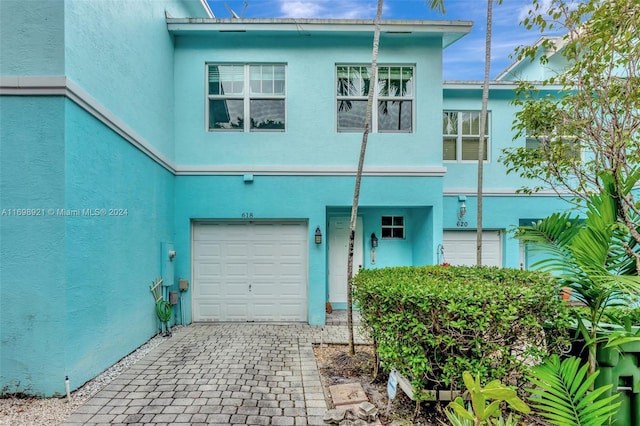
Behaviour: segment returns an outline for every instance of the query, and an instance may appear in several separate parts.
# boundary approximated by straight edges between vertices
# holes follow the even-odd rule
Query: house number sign
[[[241,218],[244,219],[253,219],[254,217],[254,213],[252,212],[242,212],[241,214]]]
[[[468,222],[466,221],[458,220],[457,223],[457,227],[468,227]]]

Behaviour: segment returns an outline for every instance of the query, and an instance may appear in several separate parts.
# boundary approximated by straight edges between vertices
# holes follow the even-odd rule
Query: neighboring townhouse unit
[[[0,184],[1,236],[0,387],[3,391],[50,395],[64,392],[64,376],[69,376],[74,389],[155,335],[158,325],[149,286],[161,276],[165,295],[179,291],[172,324],[208,321],[290,321],[324,325],[326,301],[338,308],[346,307],[346,268],[349,221],[371,71],[372,21],[289,19],[214,19],[205,3],[198,0],[144,0],[113,3],[70,0],[55,2],[28,2],[0,1]],[[371,131],[365,161],[356,234],[355,266],[365,268],[444,263],[475,264],[476,175],[481,82],[442,82],[442,50],[470,31],[471,21],[383,21]],[[484,264],[524,268],[527,258],[507,231],[525,221],[545,216],[565,206],[553,195],[527,196],[515,194],[523,182],[507,174],[498,160],[502,148],[527,141],[513,141],[513,82],[492,82],[487,130],[484,196]]]

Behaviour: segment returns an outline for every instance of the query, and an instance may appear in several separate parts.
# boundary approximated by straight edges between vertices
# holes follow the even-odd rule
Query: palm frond
[[[553,425],[562,426],[599,426],[605,424],[616,411],[620,405],[617,393],[611,396],[603,397],[604,393],[611,388],[611,383],[589,392],[599,372],[587,376],[588,364],[580,365],[580,359],[573,357],[561,361],[557,355],[553,355],[542,364],[533,368],[533,376],[528,379],[537,387],[528,391],[533,395],[530,399],[531,405],[546,419]]]
[[[445,11],[444,0],[427,0],[427,2],[426,2],[430,9],[435,10],[445,15]]]

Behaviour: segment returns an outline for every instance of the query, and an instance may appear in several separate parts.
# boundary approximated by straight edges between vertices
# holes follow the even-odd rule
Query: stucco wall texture
[[[60,0],[43,2],[0,0],[0,77],[30,77],[60,85],[38,94],[12,86],[10,95],[0,96],[0,209],[10,213],[0,216],[0,391],[48,396],[64,393],[64,376],[69,376],[73,390],[146,341],[159,330],[149,286],[166,268],[166,250],[172,242],[177,254],[173,264],[176,277],[192,281],[192,226],[196,221],[237,221],[248,215],[255,220],[294,220],[308,225],[308,323],[324,324],[328,285],[328,224],[331,218],[349,216],[355,179],[348,173],[356,167],[362,135],[336,131],[335,64],[369,63],[372,37],[367,32],[307,34],[303,31],[256,35],[249,32],[193,34],[168,32],[166,17],[207,17],[198,0]],[[379,63],[415,65],[414,129],[411,133],[371,133],[365,167],[382,169],[363,178],[359,212],[363,220],[364,267],[433,264],[445,230],[458,230],[459,195],[466,195],[468,230],[476,228],[475,163],[442,162],[442,109],[479,110],[478,90],[443,96],[441,36],[386,35],[382,39]],[[206,63],[287,63],[286,132],[211,132],[207,130]],[[519,179],[505,179],[505,170],[497,160],[501,148],[512,144],[510,128],[513,111],[505,94],[491,100],[491,157],[485,168],[484,229],[500,230],[503,265],[520,267],[519,244],[503,232],[523,218],[537,218],[564,207],[559,198],[515,195]],[[406,216],[406,237],[387,240],[379,246],[375,265],[369,261],[369,234],[379,233],[382,215]],[[182,318],[191,323],[192,289],[181,298]],[[315,227],[320,227],[325,242],[314,244]]]

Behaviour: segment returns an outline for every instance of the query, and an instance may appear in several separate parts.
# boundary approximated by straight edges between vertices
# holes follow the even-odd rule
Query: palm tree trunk
[[[480,119],[477,177],[477,252],[476,261],[478,266],[482,265],[482,244],[483,222],[483,169],[485,152],[484,143],[488,104],[490,71],[492,27],[492,10],[493,0],[487,0],[486,36],[485,39],[485,59],[484,76],[482,98],[482,107]]]
[[[380,24],[382,12],[383,0],[378,0],[374,29],[374,36],[372,54],[372,59],[370,80],[365,121],[358,166],[355,183],[354,193],[350,223],[349,243],[347,269],[347,323],[349,335],[349,353],[354,356],[355,354],[352,303],[353,305],[352,294],[353,262],[355,236],[355,231],[357,216],[362,173],[371,121],[373,105],[373,97],[374,91],[377,87],[377,61],[380,33]]]

